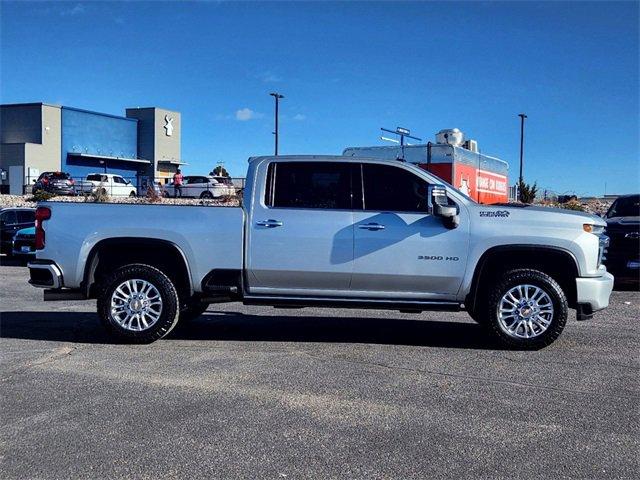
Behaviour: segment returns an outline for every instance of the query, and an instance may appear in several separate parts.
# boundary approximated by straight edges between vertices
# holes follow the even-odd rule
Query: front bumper
[[[33,287],[44,288],[58,289],[63,287],[63,278],[61,269],[53,262],[44,260],[35,260],[27,264],[29,269],[30,277],[29,282]]]
[[[614,277],[606,271],[603,276],[590,278],[576,278],[577,296],[577,304],[587,306],[589,311],[594,312],[606,308],[609,304],[609,298],[613,289],[614,281]]]

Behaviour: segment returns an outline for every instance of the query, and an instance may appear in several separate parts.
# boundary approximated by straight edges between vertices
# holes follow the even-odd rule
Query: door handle
[[[283,222],[271,219],[267,219],[269,220],[257,221],[255,225],[260,226],[269,228],[273,228],[283,226]]]
[[[358,228],[372,231],[383,230],[385,229],[385,226],[380,224],[374,223],[368,223],[370,224],[359,225]]]

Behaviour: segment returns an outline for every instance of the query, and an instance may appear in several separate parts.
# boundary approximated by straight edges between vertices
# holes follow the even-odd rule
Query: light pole
[[[279,155],[278,154],[279,132],[279,125],[278,121],[279,113],[279,100],[285,96],[275,92],[269,94],[274,97],[275,101],[275,130],[273,133],[275,136],[275,156]]]
[[[523,180],[523,155],[524,149],[523,151],[524,145],[524,123],[527,115],[523,113],[518,115],[521,119],[520,142],[520,159],[519,180],[519,184],[522,184]]]

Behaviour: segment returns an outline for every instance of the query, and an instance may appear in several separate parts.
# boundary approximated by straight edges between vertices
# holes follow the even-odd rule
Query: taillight
[[[36,209],[35,220],[35,248],[39,250],[43,249],[45,245],[45,232],[43,228],[43,221],[50,219],[51,215],[51,210],[47,207],[39,207]]]

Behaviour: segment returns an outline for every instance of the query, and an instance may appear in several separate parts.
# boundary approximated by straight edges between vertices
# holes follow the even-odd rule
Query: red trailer
[[[437,136],[437,142],[418,145],[367,147],[349,147],[344,150],[343,155],[374,158],[397,159],[416,164],[447,182],[479,203],[487,204],[508,202],[508,163],[500,159],[482,154],[477,151],[477,143],[471,140],[463,143],[461,139],[462,133],[454,129],[439,132]],[[459,133],[459,138],[453,138],[447,132]],[[448,144],[444,140],[450,140]]]

